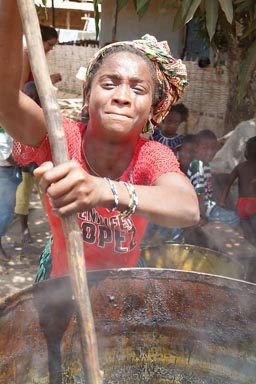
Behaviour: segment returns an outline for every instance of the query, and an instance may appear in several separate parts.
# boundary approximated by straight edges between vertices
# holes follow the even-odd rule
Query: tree
[[[256,106],[256,18],[256,0],[162,0],[159,4],[159,11],[166,11],[171,10],[175,15],[173,23],[173,29],[182,28],[186,26],[188,22],[193,19],[198,27],[198,32],[209,44],[216,51],[217,64],[219,64],[219,59],[224,52],[225,54],[229,77],[229,96],[227,110],[225,120],[225,132],[229,132],[240,122],[255,116]],[[147,11],[152,0],[133,0],[136,11],[141,19]],[[116,0],[117,13],[126,5],[129,0]],[[97,8],[99,4],[105,2],[102,0],[94,0],[96,20],[97,18]]]

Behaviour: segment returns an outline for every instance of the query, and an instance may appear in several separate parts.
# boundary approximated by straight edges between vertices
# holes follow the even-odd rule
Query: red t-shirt
[[[140,249],[139,245],[147,223],[145,219],[135,214],[127,218],[120,217],[118,211],[110,212],[104,208],[94,208],[94,209],[77,214],[78,221],[82,234],[86,264],[87,270],[97,269],[135,267],[139,259]],[[128,167],[124,172],[120,180],[129,182],[135,185],[153,185],[156,179],[163,174],[173,172],[182,173],[179,168],[179,164],[175,156],[168,147],[157,142],[143,138],[139,138],[133,157]],[[46,208],[53,237],[53,242],[51,251],[53,268],[51,277],[68,274],[68,262],[64,235],[61,224],[61,219],[53,215],[46,197]],[[29,147],[14,141],[13,152],[14,158],[21,166],[31,162],[36,162],[39,166],[42,162],[52,160],[48,135],[39,147]],[[82,136],[85,125],[63,117],[63,125],[65,132],[70,159],[78,161],[86,171],[88,171],[83,159],[81,150]]]

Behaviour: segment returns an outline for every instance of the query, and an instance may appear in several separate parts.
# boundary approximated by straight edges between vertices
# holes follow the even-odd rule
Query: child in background
[[[237,204],[237,213],[241,220],[241,225],[243,229],[245,238],[250,242],[256,246],[256,135],[247,141],[245,151],[245,155],[246,161],[239,164],[233,169],[229,176],[229,179],[223,191],[221,199],[221,205],[225,207],[225,202],[228,195],[231,187],[235,180],[238,179],[238,190],[239,196]]]
[[[194,156],[196,135],[192,134],[187,134],[189,135],[184,136],[184,138],[181,145],[178,149],[177,156],[178,162],[179,160],[181,170],[186,174],[190,163],[192,160]]]
[[[168,146],[176,155],[177,151],[181,144],[184,138],[184,135],[178,134],[177,135],[177,131],[181,123],[187,121],[189,113],[187,108],[184,104],[181,103],[174,105],[171,109],[169,113],[152,135],[152,139]]]
[[[200,213],[200,221],[199,225],[201,226],[205,225],[209,221],[219,221],[224,222],[232,226],[235,226],[239,224],[239,218],[235,211],[224,209],[213,200],[212,176],[209,162],[213,159],[218,146],[217,137],[212,131],[206,129],[201,131],[196,135],[195,144],[195,151],[193,160],[190,163],[188,168],[187,175],[195,190],[198,198]]]
[[[2,238],[5,234],[13,218],[16,198],[16,190],[18,185],[22,180],[20,168],[16,164],[13,159],[11,154],[12,152],[12,145],[13,141],[11,137],[0,127],[0,193],[1,197],[0,202],[0,262],[2,261],[6,262],[10,260],[10,257],[6,253],[2,245]]]
[[[168,114],[162,123],[160,124],[158,129],[155,129],[152,135],[152,140],[157,141],[169,147],[174,153],[176,155],[181,146],[185,136],[176,133],[180,125],[183,121],[187,121],[188,115],[189,113],[187,108],[184,104],[180,103],[173,106]],[[142,249],[153,245],[157,243],[166,242],[176,242],[180,243],[183,242],[183,229],[179,228],[170,228],[149,222],[142,240],[141,245]],[[183,157],[186,157],[185,152]]]

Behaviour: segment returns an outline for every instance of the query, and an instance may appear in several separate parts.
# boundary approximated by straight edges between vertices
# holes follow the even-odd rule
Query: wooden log
[[[27,43],[31,66],[43,110],[45,115],[53,159],[54,164],[57,165],[69,160],[68,151],[59,108],[56,97],[55,90],[51,82],[41,36],[40,28],[35,5],[33,0],[17,0],[20,14]],[[91,384],[98,384],[102,383],[102,376],[99,368],[97,344],[96,337],[87,281],[86,270],[81,232],[78,225],[76,214],[62,219],[62,223],[66,241],[71,282],[76,303],[77,312],[80,328],[83,364],[86,383]]]

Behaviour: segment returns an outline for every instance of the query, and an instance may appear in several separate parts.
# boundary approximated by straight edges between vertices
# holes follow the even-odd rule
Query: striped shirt
[[[197,159],[193,159],[190,163],[187,173],[187,175],[195,190],[197,195],[205,194],[205,202],[206,216],[208,216],[216,204],[212,199],[213,199],[212,177],[211,170],[209,163],[205,163],[202,161]]]
[[[175,154],[176,156],[178,148],[180,147],[184,138],[184,135],[177,135],[173,137],[168,137],[164,136],[160,129],[155,129],[154,133],[152,135],[152,139],[155,141],[157,141],[169,147]]]

